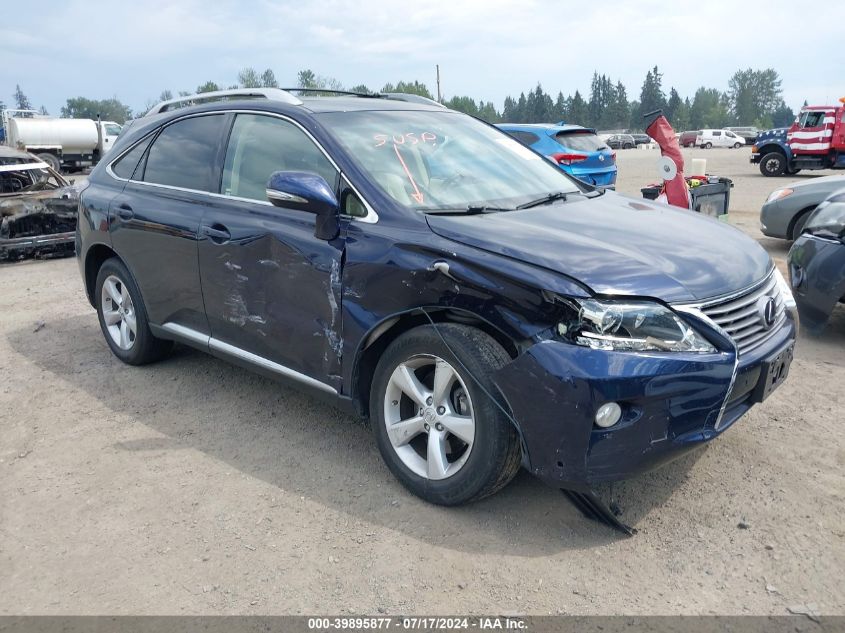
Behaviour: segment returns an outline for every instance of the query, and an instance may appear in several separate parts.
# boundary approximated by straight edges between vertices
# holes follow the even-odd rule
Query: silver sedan
[[[798,239],[808,218],[814,208],[832,193],[845,187],[845,176],[829,176],[810,179],[785,186],[772,192],[762,207],[760,212],[761,232],[767,236],[792,240]]]

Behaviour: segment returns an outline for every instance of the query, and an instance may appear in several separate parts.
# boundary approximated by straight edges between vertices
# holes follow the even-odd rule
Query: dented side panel
[[[555,310],[543,297],[540,288],[569,295],[584,296],[586,289],[561,275],[492,254],[487,254],[440,237],[429,230],[421,213],[418,223],[404,222],[401,229],[402,241],[395,239],[398,229],[387,219],[374,224],[349,223],[347,232],[346,255],[343,273],[343,319],[344,335],[343,394],[356,397],[356,364],[365,347],[395,318],[422,308],[444,308],[482,320],[514,342],[529,341],[548,328],[554,321]],[[433,266],[438,262],[448,264],[448,275]]]
[[[202,220],[202,226],[226,228],[231,237],[223,242],[202,234],[199,243],[199,259],[203,298],[212,337],[248,351],[337,387],[342,357],[341,287],[344,240],[340,237],[328,242],[314,238],[315,215],[307,212],[279,208],[255,202],[228,200],[208,206]]]

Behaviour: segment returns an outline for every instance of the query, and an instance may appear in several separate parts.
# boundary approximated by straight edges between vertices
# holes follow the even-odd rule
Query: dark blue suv
[[[719,435],[785,379],[796,332],[793,298],[765,250],[738,230],[692,212],[596,189],[578,181],[493,126],[442,107],[378,96],[298,97],[284,90],[263,90],[241,95],[225,93],[162,104],[126,129],[106,160],[97,165],[81,198],[76,250],[87,293],[111,351],[124,362],[138,366],[162,358],[175,340],[256,371],[294,381],[369,419],[380,451],[393,473],[414,493],[436,504],[459,504],[491,494],[508,483],[521,466],[556,487],[586,491],[593,483],[627,477],[666,461]]]

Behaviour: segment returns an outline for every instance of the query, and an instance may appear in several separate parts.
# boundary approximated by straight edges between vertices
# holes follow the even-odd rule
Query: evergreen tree
[[[31,103],[27,97],[22,91],[20,85],[16,85],[16,89],[14,95],[17,110],[18,109],[25,110],[29,110],[33,109]]]
[[[587,102],[584,100],[579,91],[576,91],[569,106],[569,115],[568,122],[573,124],[584,125],[588,119],[589,115]]]
[[[196,93],[202,93],[218,91],[220,90],[220,87],[213,81],[210,80],[197,87]]]
[[[261,80],[257,72],[254,68],[248,67],[241,70],[238,75],[238,80],[241,88],[257,88],[261,87]]]
[[[643,115],[658,109],[665,110],[667,105],[665,95],[662,90],[662,75],[659,71],[657,65],[654,68],[648,71],[642,87],[639,103],[638,115],[632,122],[632,129],[643,129]]]
[[[553,118],[556,122],[566,121],[568,117],[567,104],[562,92],[559,92],[554,105]]]
[[[261,78],[262,87],[278,88],[279,86],[272,69],[268,68],[262,73]]]

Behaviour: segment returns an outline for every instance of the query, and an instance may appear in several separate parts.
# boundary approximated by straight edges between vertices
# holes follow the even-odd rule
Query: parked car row
[[[751,145],[756,141],[757,135],[756,128],[727,128],[723,129],[713,129],[691,130],[681,132],[678,138],[681,147],[700,147],[706,149],[717,147],[737,148],[747,145]]]
[[[789,370],[797,327],[792,292],[764,249],[744,233],[695,213],[585,185],[545,158],[550,153],[608,154],[591,129],[526,129],[539,138],[529,149],[502,130],[440,106],[390,100],[381,95],[301,98],[280,89],[262,89],[263,98],[239,99],[233,90],[201,105],[162,105],[127,128],[107,158],[95,167],[80,200],[76,247],[84,287],[111,352],[124,363],[142,365],[164,357],[175,340],[274,377],[294,381],[369,420],[379,449],[390,470],[411,492],[433,503],[455,506],[499,491],[523,467],[555,487],[580,491],[651,469],[717,437],[782,384]]]

